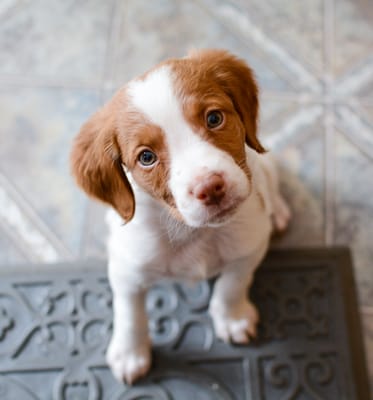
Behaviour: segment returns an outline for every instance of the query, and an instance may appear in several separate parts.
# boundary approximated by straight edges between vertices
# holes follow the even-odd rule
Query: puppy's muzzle
[[[225,197],[226,193],[226,183],[221,175],[217,173],[214,173],[209,175],[205,176],[199,178],[195,184],[190,190],[190,194],[204,205],[206,206],[215,205],[219,205]]]

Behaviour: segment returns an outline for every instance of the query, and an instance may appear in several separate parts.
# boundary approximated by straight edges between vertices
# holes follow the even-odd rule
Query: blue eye
[[[146,150],[141,152],[138,158],[138,160],[142,165],[147,167],[152,165],[157,161],[157,157],[156,154],[149,150]]]

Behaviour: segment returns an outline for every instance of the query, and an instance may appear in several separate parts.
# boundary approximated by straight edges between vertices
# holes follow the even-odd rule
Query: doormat
[[[350,255],[348,249],[277,250],[271,251],[257,272],[251,295],[260,312],[261,318],[258,338],[247,346],[228,345],[216,339],[206,310],[211,292],[212,282],[202,282],[195,287],[167,284],[156,286],[148,293],[147,308],[150,317],[149,326],[153,340],[153,366],[150,374],[133,386],[116,383],[105,362],[105,350],[108,344],[112,329],[111,294],[106,277],[105,262],[95,261],[72,265],[9,267],[10,274],[0,275],[0,400],[50,400],[90,400],[278,400],[365,400],[369,398],[369,386],[365,364],[358,309]]]

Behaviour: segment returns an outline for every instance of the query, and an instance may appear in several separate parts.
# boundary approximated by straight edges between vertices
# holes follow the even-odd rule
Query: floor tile
[[[129,0],[124,9],[122,28],[116,49],[116,59],[114,69],[114,81],[117,86],[121,85],[165,58],[185,55],[192,48],[204,48],[208,47],[228,49],[247,60],[256,72],[260,86],[265,87],[283,89],[287,88],[288,84],[272,70],[270,64],[263,62],[255,49],[251,49],[246,43],[234,34],[202,7],[193,2],[177,2],[169,0],[158,0],[150,2],[143,0]]]
[[[48,1],[37,0],[24,2],[17,7],[8,11],[0,21],[0,74],[13,76],[18,74],[24,76],[87,81],[94,80],[101,80],[104,72],[107,42],[110,30],[112,5],[113,1],[90,0],[85,2],[72,0],[62,1],[54,0]]]
[[[373,159],[373,116],[369,111],[373,111],[373,107],[365,108],[358,106],[353,107],[343,106],[337,106],[336,109],[337,128],[358,148],[371,159]]]
[[[361,65],[362,61],[372,55],[373,47],[373,8],[371,2],[366,0],[337,0],[335,4],[335,72],[339,75],[356,66]]]
[[[297,113],[299,108],[298,104],[288,100],[284,99],[280,99],[272,100],[262,95],[260,99],[260,127],[259,132],[260,136],[275,135],[280,126],[285,125],[287,120]]]
[[[70,175],[69,156],[72,139],[78,131],[81,125],[98,106],[99,102],[99,93],[94,91],[80,91],[45,89],[20,89],[16,92],[2,89],[0,93],[0,118],[2,122],[1,130],[3,139],[0,149],[0,166],[17,190],[37,213],[40,218],[63,242],[74,254],[79,247],[81,228],[84,218],[86,196],[77,188]]]
[[[87,215],[87,220],[83,234],[84,236],[81,251],[81,256],[85,258],[94,258],[105,259],[107,258],[106,243],[108,234],[108,230],[105,221],[105,215],[108,207],[98,202],[90,201],[88,206]]]
[[[6,232],[3,231],[3,227],[0,226],[0,255],[1,253],[0,262],[0,274],[6,270],[9,271],[9,265],[16,264],[21,264],[29,260],[26,251],[21,251],[23,249],[17,248],[13,240],[8,237]]]
[[[372,180],[373,172],[373,165],[372,161],[368,159],[341,134],[337,136],[336,151],[336,202],[335,211],[336,215],[335,228],[335,243],[340,244],[348,245],[353,249],[354,263],[356,270],[356,277],[359,288],[360,300],[362,304],[369,305],[373,305],[373,275],[372,270],[373,250],[372,246],[373,228],[373,220],[372,185],[366,184]]]
[[[300,61],[305,68],[313,69],[316,73],[321,74],[324,66],[323,47],[323,11],[324,0],[305,0],[301,1],[295,0],[271,0],[267,1],[255,0],[231,0],[231,2],[242,8],[255,23],[259,27],[275,42],[288,53],[290,57]]]

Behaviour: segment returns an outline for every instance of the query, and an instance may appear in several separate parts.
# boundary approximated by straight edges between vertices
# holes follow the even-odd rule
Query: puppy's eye
[[[207,115],[206,119],[208,128],[215,128],[219,126],[223,123],[223,115],[220,111],[214,110],[215,111],[210,111]]]
[[[139,160],[140,164],[146,167],[148,167],[152,165],[157,161],[157,157],[155,153],[149,150],[145,150],[141,152],[138,157],[138,162]]]

